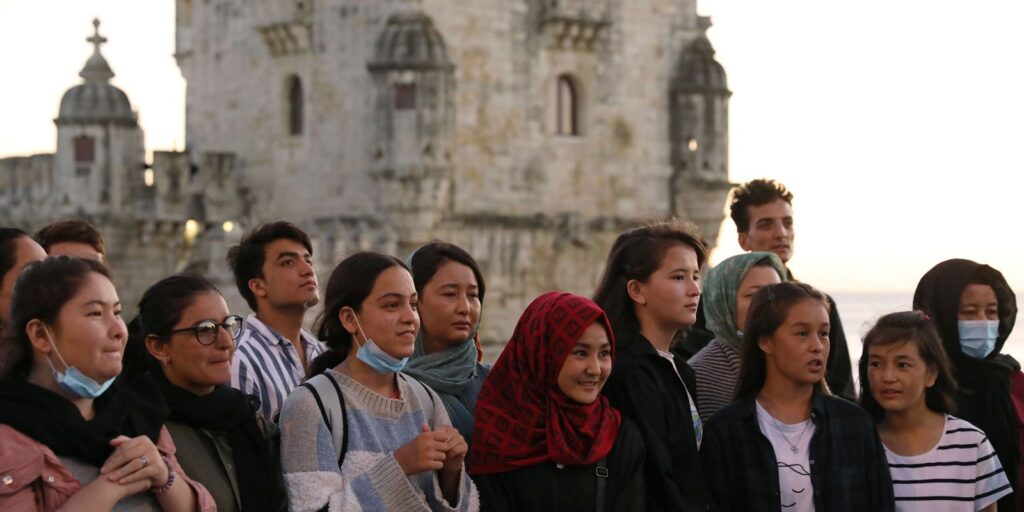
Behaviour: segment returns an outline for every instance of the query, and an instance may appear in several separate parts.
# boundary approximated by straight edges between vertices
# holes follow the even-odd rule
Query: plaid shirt
[[[810,445],[810,461],[815,510],[825,512],[887,512],[895,510],[893,487],[882,443],[868,414],[858,406],[842,399],[815,393],[812,402],[811,418],[816,427]],[[705,477],[711,495],[713,511],[755,512],[777,512],[781,509],[777,461],[771,443],[761,432],[758,424],[754,398],[742,399],[723,409],[707,422],[700,454]]]

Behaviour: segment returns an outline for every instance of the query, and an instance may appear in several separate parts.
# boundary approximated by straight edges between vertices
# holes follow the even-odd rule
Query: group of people
[[[998,270],[966,260],[943,261],[924,275],[914,295],[914,309],[880,317],[864,338],[857,386],[834,300],[788,271],[794,240],[791,192],[773,180],[753,180],[734,189],[730,207],[744,252],[702,273],[708,251],[697,234],[675,221],[632,228],[616,239],[592,299],[558,290],[540,295],[526,308],[494,366],[484,364],[478,337],[486,285],[480,266],[466,250],[445,241],[430,242],[404,260],[372,251],[350,254],[333,269],[321,298],[309,236],[287,221],[266,224],[249,231],[227,256],[239,292],[253,311],[244,318],[230,310],[217,287],[199,275],[172,275],[151,286],[138,302],[138,316],[125,325],[100,234],[84,221],[62,221],[34,234],[0,227],[0,510],[511,510],[835,511],[1024,510],[1018,499],[1024,441],[1024,377],[1016,360],[1000,353],[1017,317],[1014,293]],[[305,315],[323,301],[310,333]]]

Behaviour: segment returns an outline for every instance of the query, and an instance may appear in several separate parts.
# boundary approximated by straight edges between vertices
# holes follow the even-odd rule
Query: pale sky
[[[1024,155],[1018,148],[1024,135],[1024,29],[1024,2],[1009,0],[869,0],[847,1],[795,0],[700,0],[699,12],[712,16],[715,25],[708,33],[728,74],[733,96],[730,105],[731,181],[773,176],[795,191],[796,254],[790,265],[801,279],[830,291],[910,291],[927,268],[950,257],[965,257],[990,264],[1003,271],[1015,289],[1024,286],[1024,237],[1020,234]],[[62,92],[81,81],[76,75],[92,51],[84,39],[92,33],[91,18],[102,18],[101,32],[110,39],[103,52],[117,75],[112,81],[128,93],[146,132],[147,150],[181,148],[184,143],[184,83],[174,61],[174,1],[165,0],[0,0],[0,157],[54,151],[54,119]],[[713,261],[739,252],[732,222],[726,220]]]

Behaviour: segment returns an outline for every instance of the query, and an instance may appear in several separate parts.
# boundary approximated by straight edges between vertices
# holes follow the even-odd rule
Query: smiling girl
[[[824,380],[829,343],[828,301],[822,293],[805,284],[788,282],[763,287],[752,299],[743,338],[742,364],[736,402],[720,411],[707,422],[701,456],[712,496],[712,510],[742,512],[814,511],[830,512],[894,511],[892,487],[882,446],[869,416],[855,404],[830,396]]]
[[[947,357],[934,326],[923,313],[915,311],[894,313],[883,316],[865,336],[860,364],[861,402],[877,422],[880,436],[884,444],[893,480],[897,510],[903,512],[939,510],[954,512],[994,511],[999,498],[1011,492],[1010,484],[992,447],[984,433],[972,424],[951,415],[955,408],[954,395],[956,387]]]
[[[439,397],[417,380],[399,373],[413,352],[419,325],[417,310],[418,297],[411,276],[404,263],[394,257],[371,252],[359,252],[344,259],[331,274],[325,296],[325,307],[317,322],[317,335],[330,349],[321,357],[339,362],[295,389],[286,401],[281,416],[282,466],[291,510],[300,511],[362,509],[416,511],[439,510],[478,510],[477,490],[465,472],[463,462],[469,446],[452,425]]]
[[[643,476],[644,448],[641,434],[632,422],[622,417],[600,393],[611,371],[615,340],[603,311],[588,299],[563,292],[550,292],[535,299],[525,310],[511,338],[484,384],[477,407],[470,471],[479,485],[483,509],[491,511],[544,511],[645,510],[645,490]]]
[[[191,275],[174,275],[159,281],[144,293],[138,307],[139,315],[130,325],[132,343],[141,356],[137,366],[144,366],[158,383],[171,410],[167,427],[178,448],[178,458],[183,468],[211,492],[220,511],[280,511],[287,507],[278,465],[271,446],[272,428],[258,412],[259,400],[229,386],[231,362],[243,321],[239,316],[230,314],[223,297],[214,285],[202,277]]]
[[[187,477],[175,458],[176,448],[164,425],[168,410],[159,390],[148,377],[126,384],[119,382],[127,331],[121,316],[121,304],[107,269],[96,261],[62,257],[47,258],[26,268],[14,287],[8,343],[11,349],[0,393],[0,510],[176,511],[217,510],[207,490]]]

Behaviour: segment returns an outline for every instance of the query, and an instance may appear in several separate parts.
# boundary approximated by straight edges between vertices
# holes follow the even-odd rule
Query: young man
[[[106,258],[104,241],[101,233],[90,223],[83,220],[71,219],[56,222],[48,225],[36,232],[34,238],[50,257],[62,255],[87,259],[91,259],[104,263]]]
[[[255,314],[248,317],[239,339],[232,363],[232,386],[260,399],[263,417],[275,422],[286,397],[293,388],[305,380],[309,362],[326,350],[324,345],[302,327],[306,311],[319,302],[318,282],[312,263],[312,248],[309,236],[297,227],[287,222],[277,222],[258,226],[228,251],[227,259],[235,277],[237,288]]]
[[[746,251],[757,251],[774,252],[786,265],[793,256],[795,238],[792,205],[793,194],[782,184],[770,179],[756,179],[733,188],[730,215],[736,225],[739,245]],[[831,307],[829,316],[831,348],[827,363],[827,381],[833,393],[851,399],[855,398],[850,357],[844,332],[834,299],[829,297]],[[700,309],[697,324],[676,351],[688,358],[697,352],[712,339],[713,335],[704,328],[703,308]],[[787,267],[789,281],[795,279]]]

